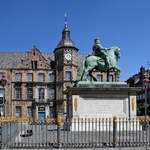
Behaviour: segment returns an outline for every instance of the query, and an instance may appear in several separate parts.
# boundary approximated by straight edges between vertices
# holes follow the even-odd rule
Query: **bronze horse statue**
[[[94,69],[99,71],[101,72],[105,72],[109,73],[110,71],[114,71],[118,73],[118,77],[119,76],[121,71],[120,68],[118,68],[116,63],[120,57],[120,48],[118,47],[113,47],[108,50],[107,49],[107,54],[109,65],[110,66],[106,66],[105,60],[100,57],[96,56],[91,56],[91,55],[86,57],[79,68],[77,74],[76,82],[82,81],[83,80],[88,81],[87,77],[88,73],[94,80],[95,81],[97,81],[95,77],[92,76],[92,73]]]

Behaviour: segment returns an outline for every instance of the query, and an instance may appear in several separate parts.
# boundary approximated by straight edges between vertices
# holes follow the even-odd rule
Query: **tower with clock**
[[[67,87],[72,87],[76,78],[77,70],[77,54],[78,50],[74,43],[71,39],[70,36],[70,32],[67,23],[67,18],[65,15],[65,26],[62,32],[62,38],[58,45],[57,46],[54,51],[55,58],[56,76],[55,74],[56,80],[56,113],[66,113],[66,98],[64,92],[65,91]]]

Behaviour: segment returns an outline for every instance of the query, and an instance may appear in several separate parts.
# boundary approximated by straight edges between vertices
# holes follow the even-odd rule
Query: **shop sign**
[[[45,111],[45,107],[38,107],[38,111]]]

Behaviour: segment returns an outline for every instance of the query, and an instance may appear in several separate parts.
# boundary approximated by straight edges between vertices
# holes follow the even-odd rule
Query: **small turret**
[[[65,15],[65,26],[62,32],[62,39],[57,46],[54,51],[54,52],[58,49],[66,47],[72,48],[76,48],[74,49],[78,50],[73,41],[71,40],[70,35],[70,31],[67,24],[67,15]]]

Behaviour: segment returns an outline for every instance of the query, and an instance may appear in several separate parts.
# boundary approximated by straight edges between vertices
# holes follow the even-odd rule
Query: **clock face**
[[[67,60],[71,60],[71,55],[72,54],[69,53],[65,54],[66,61]]]

